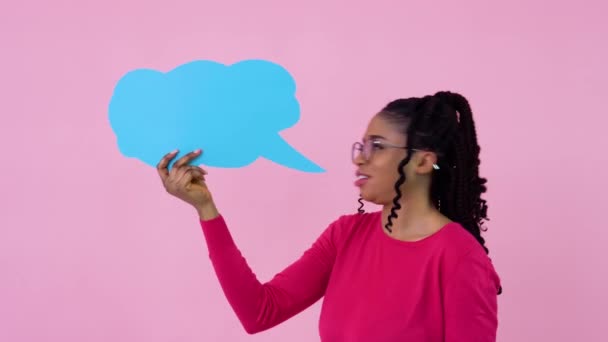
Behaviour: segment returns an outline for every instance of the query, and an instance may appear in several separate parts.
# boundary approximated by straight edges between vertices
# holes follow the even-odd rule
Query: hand
[[[199,213],[214,207],[211,194],[205,182],[205,176],[207,172],[198,166],[188,165],[188,163],[202,153],[200,149],[187,154],[175,162],[169,172],[168,166],[171,161],[177,155],[177,151],[172,152],[164,156],[157,165],[157,170],[165,188],[168,193],[190,204],[196,208]]]

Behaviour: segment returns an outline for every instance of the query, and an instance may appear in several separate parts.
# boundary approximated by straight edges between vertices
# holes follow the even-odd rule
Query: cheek
[[[380,198],[380,197],[390,199],[395,195],[394,187],[399,177],[398,168],[397,170],[398,164],[392,163],[380,164],[375,166],[373,176],[369,184],[369,192]]]
[[[400,163],[394,160],[392,160],[389,162],[384,164],[379,167],[379,175],[381,179],[383,184],[389,183],[392,188],[399,178],[400,176],[398,168]]]
[[[377,165],[375,177],[373,185],[375,191],[377,191],[382,194],[382,193],[391,198],[396,194],[395,189],[395,185],[401,177],[401,175],[398,170],[399,164],[401,160],[396,161],[392,160],[384,164]],[[412,181],[408,171],[409,169],[407,165],[402,172],[405,176],[406,182]]]
[[[399,178],[399,173],[395,170],[391,171],[393,172],[387,172],[385,173],[378,179],[379,183],[378,185],[385,191],[394,189],[394,187],[396,183]]]

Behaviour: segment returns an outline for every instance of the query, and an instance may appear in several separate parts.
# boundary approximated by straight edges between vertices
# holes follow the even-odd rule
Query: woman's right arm
[[[176,156],[177,151],[167,154],[157,165],[158,172],[168,193],[194,206],[199,214],[200,222],[207,244],[210,258],[222,288],[230,304],[247,332],[251,334],[268,329],[288,319],[313,304],[323,296],[336,258],[336,245],[339,221],[333,222],[301,257],[266,283],[261,283],[254,274],[233,240],[225,221],[216,208],[204,178],[206,172],[199,167],[188,165],[190,161],[198,156],[202,151],[196,150],[177,160],[169,172],[168,168],[169,162]]]

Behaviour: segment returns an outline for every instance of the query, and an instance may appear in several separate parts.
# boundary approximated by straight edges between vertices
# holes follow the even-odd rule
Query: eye
[[[372,141],[371,144],[373,150],[380,150],[384,148],[384,147],[380,141]]]

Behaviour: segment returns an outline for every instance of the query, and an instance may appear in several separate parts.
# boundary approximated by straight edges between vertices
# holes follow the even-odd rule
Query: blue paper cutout
[[[297,151],[280,136],[279,132],[296,124],[300,117],[300,107],[295,95],[296,85],[290,74],[279,65],[263,60],[246,60],[228,66],[212,61],[200,60],[184,64],[166,73],[148,69],[140,69],[129,72],[120,79],[114,90],[109,107],[109,119],[121,153],[128,157],[136,158],[154,167],[165,154],[176,149],[181,150],[173,162],[189,152],[199,148],[203,149],[203,153],[190,164],[229,168],[244,167],[263,157],[281,165],[306,172],[325,172],[322,168]]]

